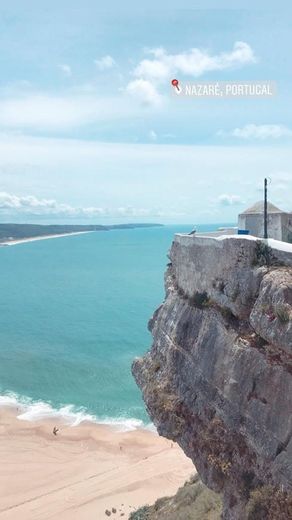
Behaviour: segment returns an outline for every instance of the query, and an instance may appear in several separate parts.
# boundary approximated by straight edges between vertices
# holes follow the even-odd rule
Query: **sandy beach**
[[[0,241],[0,246],[9,246],[14,245],[31,242],[42,240],[57,238],[76,235],[85,234],[95,232],[93,231],[81,231],[77,232],[65,233],[59,234],[55,234],[26,238],[9,240],[1,242]]]
[[[178,446],[150,431],[138,430],[127,432],[120,432],[114,428],[87,422],[75,427],[71,427],[55,421],[28,422],[17,419],[16,410],[0,407],[0,520],[102,520],[109,517],[104,511],[111,511],[110,518],[129,518],[129,513],[142,505],[153,503],[158,497],[174,494],[179,486],[185,482],[194,471],[194,466]],[[57,436],[53,434],[54,425],[59,429]]]

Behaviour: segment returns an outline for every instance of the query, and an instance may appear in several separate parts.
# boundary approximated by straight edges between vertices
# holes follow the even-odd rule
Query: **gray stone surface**
[[[292,354],[292,315],[291,311],[292,307],[292,270],[280,267],[268,273],[263,279],[261,283],[258,297],[253,307],[250,317],[250,322],[256,333],[269,342],[278,346]]]
[[[254,240],[243,241],[234,237],[217,241],[209,238],[178,236],[173,243],[170,255],[171,263],[165,276],[166,298],[162,306],[156,311],[149,324],[153,337],[153,345],[149,353],[133,362],[133,374],[142,392],[148,411],[160,434],[177,441],[194,463],[203,481],[212,489],[223,494],[224,502],[223,519],[228,520],[244,520],[246,503],[251,490],[265,484],[270,484],[292,492],[292,446],[291,397],[292,393],[291,336],[291,312],[292,268],[278,265],[277,253],[268,256],[268,266],[265,260],[267,251]],[[202,301],[193,297],[198,293],[206,293]],[[276,310],[285,310],[279,319]]]

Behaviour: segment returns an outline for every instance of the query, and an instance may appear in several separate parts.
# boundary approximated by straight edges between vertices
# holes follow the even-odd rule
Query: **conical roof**
[[[243,214],[260,214],[264,212],[264,201],[262,200],[257,202],[252,206],[244,211]],[[268,213],[283,213],[283,211],[270,202],[268,202],[267,205],[267,209]]]

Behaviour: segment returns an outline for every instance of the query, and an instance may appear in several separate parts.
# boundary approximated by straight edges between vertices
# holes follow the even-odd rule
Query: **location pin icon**
[[[174,87],[176,94],[180,94],[182,90],[181,86],[179,84],[179,80],[175,79],[174,78],[171,82],[171,85]]]
[[[179,81],[177,79],[173,79],[171,82],[172,86],[178,90],[178,91],[180,90],[179,87]]]

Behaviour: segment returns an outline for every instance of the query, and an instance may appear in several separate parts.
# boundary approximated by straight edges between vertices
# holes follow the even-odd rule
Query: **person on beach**
[[[56,426],[53,428],[53,434],[56,436],[59,430]]]

